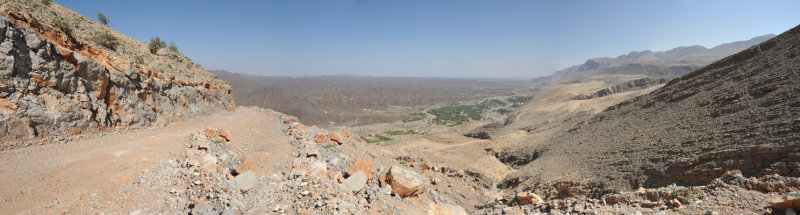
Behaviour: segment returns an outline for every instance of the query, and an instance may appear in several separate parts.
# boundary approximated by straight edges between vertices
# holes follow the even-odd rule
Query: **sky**
[[[142,41],[147,41],[154,36],[177,43],[181,52],[208,69],[223,69],[233,72],[274,76],[292,76],[347,75],[481,78],[528,78],[549,75],[558,70],[597,57],[614,57],[633,51],[649,50],[662,51],[680,46],[699,45],[711,47],[728,42],[745,40],[767,34],[779,34],[800,24],[800,1],[682,0],[645,1],[637,0],[582,1],[572,0],[517,1],[511,0],[349,0],[284,0],[280,1],[258,0],[225,1],[185,0],[55,0],[55,2],[94,19],[99,11],[109,17],[111,28]]]

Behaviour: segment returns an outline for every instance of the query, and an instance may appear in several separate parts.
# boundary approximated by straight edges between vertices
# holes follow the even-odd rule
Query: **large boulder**
[[[392,166],[388,173],[386,179],[387,183],[391,185],[393,193],[401,197],[406,197],[415,196],[420,193],[424,192],[424,190],[427,186],[430,180],[428,177],[419,174],[413,171],[404,169],[404,168],[397,166]]]

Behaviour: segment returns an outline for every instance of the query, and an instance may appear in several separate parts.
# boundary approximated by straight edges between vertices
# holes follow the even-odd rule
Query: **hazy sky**
[[[329,0],[236,1],[168,0],[54,0],[60,4],[92,18],[101,11],[111,19],[110,27],[144,42],[154,35],[177,42],[182,52],[208,69],[224,69],[234,72],[281,76],[350,75],[519,78],[549,75],[556,70],[583,62],[588,58],[608,56],[612,57],[638,50],[667,50],[678,46],[699,45],[710,47],[726,42],[745,40],[765,34],[778,34],[800,23],[800,1],[671,0],[659,1],[564,1],[560,0],[542,1],[399,0],[395,1],[375,0],[341,1]]]

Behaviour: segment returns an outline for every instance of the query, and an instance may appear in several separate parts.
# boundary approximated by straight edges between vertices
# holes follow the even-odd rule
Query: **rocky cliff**
[[[36,1],[4,1],[0,7],[0,72],[0,142],[15,142],[51,136],[61,136],[118,129],[139,128],[170,123],[220,110],[228,110],[234,107],[231,87],[179,53],[162,50],[155,54],[147,53],[146,44],[123,35],[74,12],[55,4],[46,5]],[[110,49],[92,42],[89,37],[100,33],[107,33],[119,38],[120,44],[116,49]],[[14,144],[4,144],[3,148],[9,147]],[[55,22],[61,22],[57,28]]]

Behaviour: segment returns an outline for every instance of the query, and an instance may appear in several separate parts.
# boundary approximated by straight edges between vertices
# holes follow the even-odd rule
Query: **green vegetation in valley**
[[[418,133],[413,130],[409,130],[403,131],[399,130],[396,130],[392,131],[388,131],[384,132],[385,134],[392,135],[401,135],[412,134],[416,134]]]
[[[368,143],[375,143],[392,140],[393,139],[384,136],[378,135],[369,135],[370,137],[361,136],[361,139]]]
[[[502,108],[500,108],[496,110],[497,113],[505,115],[506,114],[511,113],[511,110],[506,109]]]
[[[520,107],[524,104],[530,101],[534,97],[520,96],[515,96],[508,99],[506,100],[510,103],[512,103],[511,108],[516,108]]]
[[[515,96],[508,99],[506,100],[510,103],[525,103],[529,102],[532,98],[532,97],[519,96]]]
[[[111,34],[105,32],[101,32],[90,38],[90,40],[100,45],[112,50],[116,50],[117,46],[120,44],[118,38],[117,38]]]
[[[481,120],[485,111],[495,107],[507,105],[506,103],[496,99],[484,101],[478,104],[466,105],[451,105],[428,110],[427,113],[436,116],[433,120],[436,124],[452,127],[463,123],[470,120]]]
[[[415,113],[411,114],[412,118],[408,119],[404,119],[403,122],[409,122],[422,120],[426,118],[426,114],[424,113]]]

